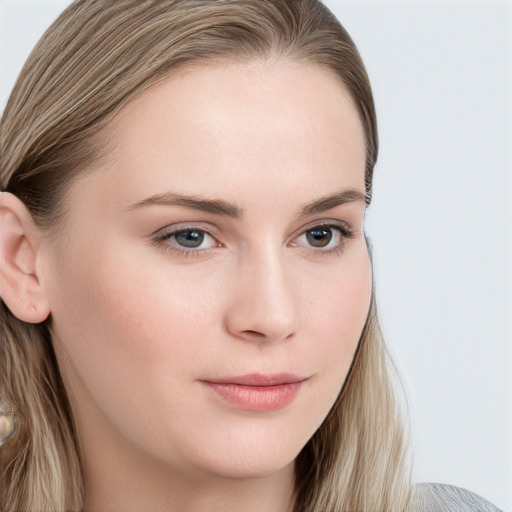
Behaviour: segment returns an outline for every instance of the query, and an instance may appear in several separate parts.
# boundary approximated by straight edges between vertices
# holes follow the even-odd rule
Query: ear
[[[39,254],[41,235],[25,205],[15,195],[5,192],[0,192],[0,296],[13,314],[21,320],[30,323],[41,323],[50,315],[49,303],[40,282],[38,271]]]

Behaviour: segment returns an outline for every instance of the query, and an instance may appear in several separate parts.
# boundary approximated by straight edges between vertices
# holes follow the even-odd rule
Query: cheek
[[[118,361],[120,366],[130,363],[132,372],[138,368],[143,371],[146,363],[160,364],[166,361],[177,361],[198,349],[196,344],[210,328],[214,315],[211,309],[213,304],[204,293],[199,295],[196,289],[184,279],[156,268],[145,269],[136,264],[122,263],[117,261],[112,267],[104,264],[101,271],[87,278],[86,282],[78,283],[75,289],[82,289],[80,303],[89,305],[88,311],[78,311],[79,321],[83,319],[80,331],[76,328],[74,333],[83,340],[85,332],[89,338],[88,349],[99,348],[102,355],[108,355]]]
[[[346,340],[354,338],[354,334],[361,331],[365,321],[369,307],[371,294],[371,271],[366,249],[362,247],[355,252],[347,255],[339,264],[335,270],[324,276],[323,283],[316,287],[316,297],[312,304],[317,304],[315,318],[319,319],[316,325],[331,332],[329,339],[336,338],[336,333],[341,337],[337,339]]]
[[[186,279],[179,279],[164,268],[148,264],[133,251],[131,257],[121,258],[108,257],[120,251],[111,251],[105,254],[85,255],[80,259],[75,258],[58,279],[53,299],[52,311],[56,338],[56,348],[63,356],[71,385],[76,391],[91,394],[105,412],[132,406],[134,402],[147,401],[143,388],[150,384],[159,389],[170,389],[173,380],[180,379],[194,363],[194,355],[201,352],[199,344],[209,330],[215,314],[207,311],[208,296],[198,294]]]
[[[309,357],[319,360],[327,370],[325,376],[329,381],[336,396],[344,381],[353,359],[368,313],[370,304],[372,283],[370,264],[366,246],[361,245],[357,250],[348,254],[341,261],[339,267],[324,278],[324,285],[317,288],[306,318],[311,318],[312,337],[315,341],[309,347]]]

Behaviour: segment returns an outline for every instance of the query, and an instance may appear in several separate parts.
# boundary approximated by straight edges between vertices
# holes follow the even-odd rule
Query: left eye
[[[309,229],[296,238],[294,245],[325,250],[335,249],[340,246],[343,242],[342,229],[336,226],[316,226]]]
[[[177,247],[185,249],[195,249],[202,250],[211,248],[217,245],[217,241],[209,234],[203,230],[195,229],[185,229],[177,231],[165,235],[165,239]]]

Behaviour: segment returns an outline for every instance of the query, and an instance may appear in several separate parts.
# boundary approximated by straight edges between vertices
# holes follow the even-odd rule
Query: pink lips
[[[283,408],[290,404],[295,398],[305,378],[289,374],[268,375],[256,374],[251,374],[235,377],[231,377],[224,379],[203,381],[203,383],[218,395],[221,399],[238,408],[246,410],[261,412],[278,410]]]

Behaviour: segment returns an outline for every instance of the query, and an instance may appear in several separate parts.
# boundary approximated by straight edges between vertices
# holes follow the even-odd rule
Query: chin
[[[294,466],[295,459],[288,460],[262,460],[254,459],[248,454],[245,460],[232,461],[218,461],[210,469],[209,473],[223,479],[243,480],[244,479],[263,479],[271,476],[275,476],[278,473],[287,471]]]
[[[300,442],[292,443],[283,441],[270,436],[260,440],[254,439],[244,443],[237,439],[233,439],[226,436],[231,442],[217,443],[208,446],[204,445],[196,445],[193,453],[189,452],[187,464],[190,470],[199,474],[226,479],[258,479],[265,478],[283,471],[293,469],[294,461],[304,445]]]

